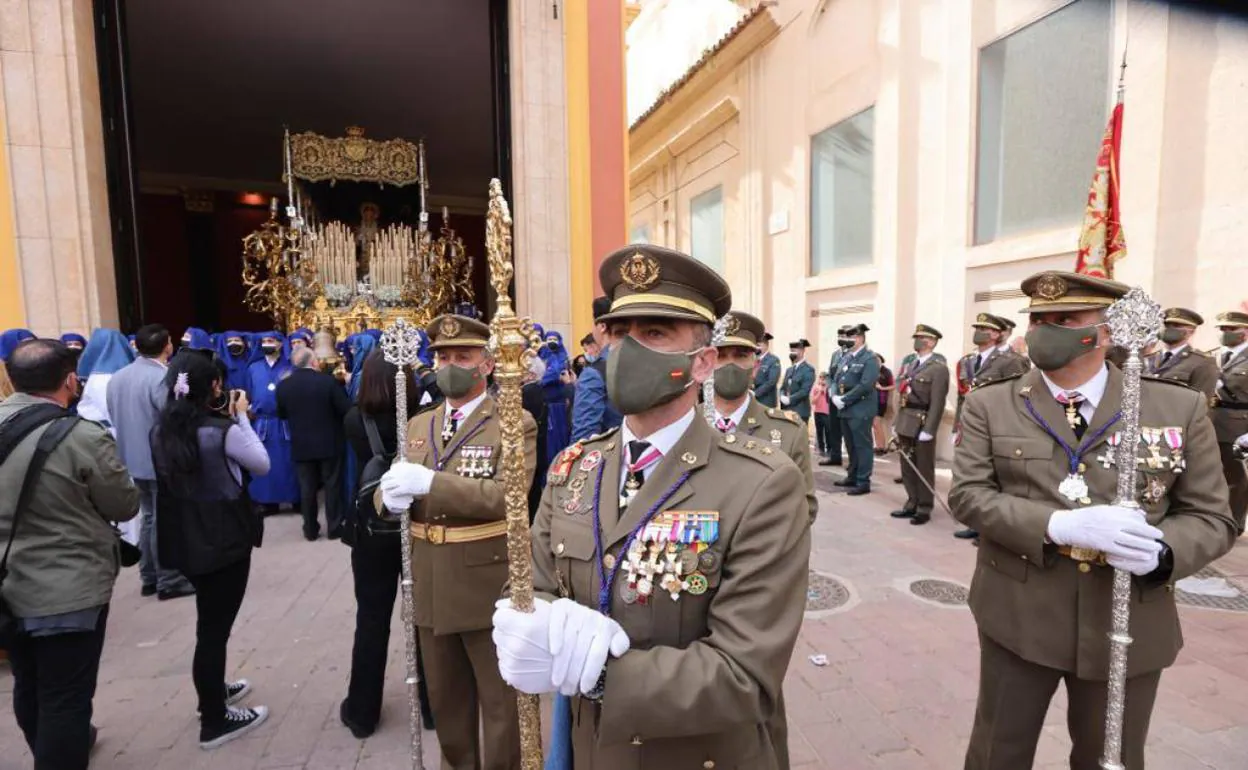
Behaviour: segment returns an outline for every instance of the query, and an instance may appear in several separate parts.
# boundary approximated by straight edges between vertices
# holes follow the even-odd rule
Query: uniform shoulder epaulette
[[[931,356],[932,359],[941,363],[947,364],[947,359],[942,353],[938,352],[933,352]]]
[[[1194,355],[1201,358],[1208,359],[1212,359],[1213,355],[1212,354],[1189,347],[1184,352],[1189,352]]]
[[[975,387],[972,392],[978,392],[986,390],[998,385],[1016,380],[1022,377],[1024,373],[1020,372],[1003,376],[1001,378],[989,381]]]
[[[978,351],[973,351],[965,354],[959,359],[959,363],[970,360],[978,356]]]
[[[1190,391],[1197,392],[1195,388],[1191,387],[1189,383],[1180,380],[1172,379],[1151,374],[1145,374],[1141,373],[1141,381],[1145,381],[1153,383],[1162,383],[1183,388]]]
[[[794,424],[800,424],[800,419],[796,413],[790,410],[783,410],[773,407],[769,407],[766,411],[767,416],[775,419],[786,420]]]
[[[747,435],[732,433],[727,433],[720,438],[719,446],[732,454],[748,457],[771,468],[781,465],[787,459],[787,455],[773,447],[771,442],[753,438]]]
[[[590,443],[602,440],[614,435],[620,430],[619,426],[616,426],[582,440],[580,443]]]

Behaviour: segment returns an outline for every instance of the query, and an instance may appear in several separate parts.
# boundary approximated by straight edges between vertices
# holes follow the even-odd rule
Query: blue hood
[[[22,342],[26,340],[35,338],[34,334],[28,330],[24,329],[10,329],[0,334],[0,361],[6,361],[17,346]]]
[[[87,378],[96,374],[113,374],[128,365],[135,360],[135,353],[130,347],[126,337],[116,330],[104,329],[97,329],[93,333],[80,358],[77,370],[79,377]]]

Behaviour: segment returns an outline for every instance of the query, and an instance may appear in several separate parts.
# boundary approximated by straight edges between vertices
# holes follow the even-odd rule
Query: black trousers
[[[344,506],[342,482],[343,461],[341,455],[330,459],[297,462],[296,466],[301,498],[300,503],[304,533],[311,536],[319,534],[318,507],[317,491],[322,487],[325,491],[326,524],[328,532],[335,532],[343,522]]]
[[[187,576],[196,589],[197,622],[196,631],[196,646],[193,659],[192,674],[198,698],[202,727],[220,727],[225,717],[226,646],[246,591],[250,569],[250,556],[244,559],[221,570],[209,574]]]
[[[380,718],[392,617],[402,571],[399,535],[371,535],[360,526],[351,555],[351,561],[357,610],[346,711],[353,724],[374,730]],[[417,661],[419,681],[419,695],[422,714],[430,714],[423,662],[418,648]]]
[[[934,476],[936,452],[935,439],[925,442],[918,442],[917,437],[911,438],[899,437],[899,447],[910,459],[910,464],[904,459],[900,459],[903,484],[908,497],[904,509],[914,511],[918,516],[930,517],[934,504],[934,495],[929,487],[934,488],[935,480]]]
[[[69,633],[43,637],[21,636],[9,651],[14,680],[13,699],[16,720],[34,757],[34,770],[86,770],[89,760],[91,719],[108,613],[107,604],[102,610],[94,631]]]
[[[816,440],[819,453],[825,458],[832,456],[831,429],[832,419],[830,415],[816,412],[814,416],[816,432]],[[839,445],[837,449],[839,453]]]
[[[835,462],[843,462],[843,449],[844,439],[843,428],[838,412],[834,407],[830,407],[828,418],[826,457]]]
[[[850,457],[847,472],[847,478],[855,487],[869,488],[873,469],[874,459],[872,431],[873,415],[862,418],[841,418],[840,423]]]

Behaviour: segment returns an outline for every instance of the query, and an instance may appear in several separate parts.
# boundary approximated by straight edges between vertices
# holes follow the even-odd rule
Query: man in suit
[[[1211,415],[1216,433],[1224,475],[1230,490],[1230,508],[1236,522],[1239,533],[1243,533],[1248,512],[1248,477],[1243,460],[1239,459],[1234,452],[1234,445],[1238,438],[1248,432],[1248,313],[1231,311],[1219,314],[1217,319],[1222,346],[1217,355],[1219,378],[1216,383]]]
[[[901,395],[894,427],[901,450],[911,461],[902,460],[902,477],[908,499],[901,509],[890,514],[893,518],[908,519],[913,526],[929,522],[934,501],[935,439],[943,417],[949,386],[949,371],[943,357],[935,353],[935,346],[942,337],[941,333],[930,325],[918,324],[912,336],[916,357],[898,377],[898,390]]]
[[[1141,383],[1139,423],[1145,435],[1158,436],[1158,442],[1137,441],[1139,508],[1114,505],[1118,473],[1115,444],[1123,400],[1124,374],[1105,363],[1110,341],[1104,312],[1129,289],[1121,283],[1065,272],[1044,272],[1023,281],[1031,321],[1026,342],[1036,370],[976,389],[966,398],[950,503],[959,520],[982,533],[969,601],[980,633],[981,668],[978,703],[965,766],[969,770],[1014,770],[1031,767],[1052,695],[1060,681],[1066,684],[1072,770],[1096,770],[1103,745],[1114,567],[1132,573],[1130,636],[1122,745],[1125,768],[1144,768],[1144,743],[1162,669],[1172,664],[1182,644],[1173,586],[1231,549],[1236,532],[1215,452],[1216,440],[1204,397],[1186,388],[1146,377]]]
[[[1160,336],[1160,347],[1152,354],[1144,358],[1145,374],[1181,383],[1202,393],[1208,399],[1213,399],[1219,378],[1219,368],[1212,356],[1191,347],[1190,342],[1197,328],[1205,323],[1203,317],[1191,309],[1175,307],[1164,310],[1165,321]]]
[[[150,434],[166,402],[169,388],[165,381],[168,360],[174,352],[170,334],[164,326],[154,324],[141,327],[135,335],[135,345],[139,356],[109,379],[106,397],[109,414],[116,437],[118,451],[139,491],[142,519],[139,539],[141,594],[166,600],[195,594],[194,588],[178,570],[164,568],[160,566],[155,509],[157,484],[151,453]]]
[[[762,320],[741,311],[732,311],[725,318],[725,337],[716,344],[718,359],[713,380],[716,429],[726,434],[735,432],[739,436],[768,442],[791,458],[802,472],[805,481],[810,523],[814,523],[818,507],[811,464],[809,435],[805,423],[788,412],[762,405],[749,391],[750,374],[757,362],[756,340],[764,336]],[[784,703],[781,696],[774,715],[768,723],[780,770],[789,769],[788,734]]]
[[[690,256],[656,246],[633,244],[606,257],[599,278],[613,301],[606,316],[614,338],[608,393],[626,417],[621,429],[570,447],[555,461],[533,531],[533,577],[539,596],[535,613],[521,613],[502,602],[494,618],[500,665],[507,680],[524,692],[572,694],[574,768],[620,770],[655,765],[675,768],[728,767],[773,770],[779,766],[768,723],[774,713],[804,612],[811,535],[804,477],[792,461],[768,441],[714,430],[697,410],[698,391],[717,365],[711,324],[730,310],[731,293],[725,280]]]
[[[781,364],[777,356],[770,352],[770,344],[774,337],[768,332],[764,332],[758,346],[761,356],[756,374],[754,378],[754,397],[757,401],[765,406],[775,408],[777,404],[778,394],[778,386],[781,374]]]
[[[622,417],[607,398],[606,385],[607,361],[610,352],[611,338],[605,324],[595,322],[592,333],[601,353],[591,357],[587,351],[587,364],[578,378],[574,394],[571,438],[573,442],[581,441],[619,425]],[[599,297],[593,301],[594,318],[598,318],[605,314],[610,305],[609,298]]]
[[[957,367],[958,395],[952,436],[955,446],[959,441],[961,416],[966,395],[976,388],[996,381],[1021,375],[1030,369],[1030,360],[1013,350],[1009,343],[1009,338],[1016,325],[1011,319],[987,313],[979,313],[973,325],[972,340],[977,349],[960,358]],[[954,532],[954,538],[977,540],[979,534],[969,527]]]
[[[332,376],[319,371],[319,361],[311,348],[303,345],[292,353],[293,372],[276,386],[277,416],[289,424],[292,458],[295,463],[300,492],[300,508],[303,521],[303,534],[308,541],[315,541],[319,536],[318,505],[317,492],[323,488],[325,493],[326,530],[330,539],[340,538],[345,515],[345,500],[342,492],[345,436],[343,419],[350,408],[350,402],[342,385]]]
[[[829,426],[827,441],[829,445],[827,456],[820,460],[819,465],[827,467],[842,465],[844,437],[839,412],[831,398],[834,393],[836,376],[842,357],[853,347],[853,341],[850,335],[851,325],[843,325],[838,329],[837,348],[832,354],[827,373],[829,388],[828,406],[829,410]]]
[[[872,423],[878,412],[878,395],[875,387],[879,377],[879,360],[874,353],[866,347],[866,333],[870,330],[864,323],[846,329],[846,338],[852,343],[841,359],[833,379],[831,401],[838,411],[842,432],[846,437],[850,457],[846,478],[834,483],[847,488],[850,495],[864,495],[869,493],[874,459],[872,432]]]
[[[804,338],[791,343],[789,357],[792,365],[785,373],[780,388],[780,403],[783,408],[793,412],[805,423],[809,422],[811,411],[810,394],[815,382],[815,372],[813,367],[805,361],[806,350],[810,347],[810,343]]]
[[[508,579],[504,484],[497,474],[502,458],[502,426],[497,406],[486,390],[495,362],[486,348],[491,334],[488,325],[465,316],[444,315],[430,322],[429,333],[438,366],[437,381],[446,401],[410,419],[406,462],[396,463],[381,481],[377,503],[394,512],[410,506],[416,624],[428,682],[428,690],[444,767],[515,770],[521,767],[516,693],[503,682],[491,634],[491,615]],[[537,424],[528,412],[522,412],[527,490],[535,467]]]

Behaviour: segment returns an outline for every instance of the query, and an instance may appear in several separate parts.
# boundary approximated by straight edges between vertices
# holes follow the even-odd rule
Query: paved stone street
[[[336,719],[349,665],[354,607],[347,549],[335,541],[303,542],[297,515],[269,518],[265,547],[256,553],[250,587],[230,645],[230,672],[251,679],[256,689],[248,702],[271,707],[270,721],[251,736],[211,753],[199,750],[190,668],[195,609],[191,599],[163,603],[140,597],[136,572],[123,573],[114,600],[96,707],[101,734],[93,768],[183,770],[222,768],[392,769],[405,767],[406,728],[399,626],[396,619],[390,662],[392,675],[379,732],[368,741],[355,741]],[[947,606],[912,596],[908,584],[919,578],[939,578],[967,585],[973,566],[974,548],[949,536],[956,526],[942,512],[926,527],[914,527],[886,516],[901,502],[901,486],[891,483],[897,467],[890,459],[877,464],[875,494],[857,499],[822,492],[812,568],[845,584],[848,597],[839,610],[807,618],[786,685],[793,765],[804,769],[861,770],[872,768],[947,770],[960,767],[972,717],[977,681],[977,648],[974,626],[965,605]],[[1248,614],[1184,607],[1182,613],[1187,644],[1177,665],[1164,676],[1151,731],[1149,767],[1171,770],[1244,768],[1248,751]],[[10,712],[11,676],[0,666],[0,770],[28,768],[30,760]],[[1064,708],[1060,691],[1040,745],[1037,768],[1065,767]],[[1248,577],[1248,546],[1242,545],[1218,566],[1229,575]],[[436,767],[434,738],[426,735],[427,767]],[[818,471],[819,487],[830,490],[837,473]],[[812,664],[811,655],[826,655],[826,666]],[[825,583],[831,600],[846,599]]]

